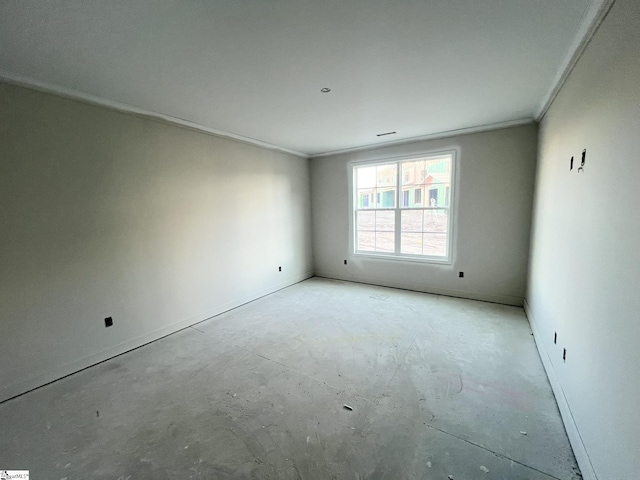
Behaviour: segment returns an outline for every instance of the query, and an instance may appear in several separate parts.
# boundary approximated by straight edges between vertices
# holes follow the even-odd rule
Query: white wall
[[[525,292],[537,144],[537,124],[521,126],[436,140],[423,141],[354,153],[311,159],[313,242],[315,272],[319,276],[370,283],[517,305],[522,305]],[[457,149],[456,186],[453,261],[452,265],[442,265],[379,259],[352,255],[349,234],[350,211],[349,206],[348,162],[444,150]],[[458,271],[464,271],[464,278],[458,278]]]
[[[529,285],[527,296],[528,314],[585,479],[632,479],[640,475],[640,169],[640,3],[636,0],[618,0],[595,35],[543,120],[541,127]],[[569,171],[570,156],[578,158],[585,147],[587,151],[585,172]],[[567,348],[567,363],[562,362],[562,348]],[[558,333],[558,344],[553,344],[554,332]]]
[[[26,89],[0,83],[0,353],[0,401],[305,278],[312,275],[309,176],[307,160]],[[113,316],[114,326],[105,330],[104,317]]]

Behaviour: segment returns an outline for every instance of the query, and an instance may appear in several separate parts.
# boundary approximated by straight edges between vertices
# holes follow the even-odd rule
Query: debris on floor
[[[489,469],[486,467],[482,465],[480,466],[480,470],[484,472],[485,473],[489,473]]]
[[[561,420],[535,346],[519,359],[527,362],[525,379],[520,363],[509,361],[509,356],[475,355],[476,345],[491,351],[495,342],[511,346],[517,329],[527,328],[524,312],[481,302],[473,302],[473,309],[495,321],[506,311],[505,328],[497,328],[495,341],[469,339],[453,349],[464,367],[453,362],[450,342],[437,342],[437,326],[464,324],[476,316],[464,310],[459,319],[449,310],[459,299],[423,300],[423,294],[396,291],[403,296],[360,326],[357,296],[322,293],[319,303],[329,298],[342,299],[333,319],[309,306],[306,321],[302,321],[295,309],[272,329],[254,328],[264,323],[262,306],[243,316],[236,311],[224,321],[211,322],[208,336],[188,331],[152,344],[0,405],[0,463],[17,465],[26,457],[33,471],[50,471],[52,480],[88,478],[84,469],[98,464],[103,479],[138,479],[153,471],[184,471],[203,478],[221,477],[221,465],[231,477],[297,476],[315,478],[362,479],[380,464],[379,476],[395,476],[386,467],[398,470],[397,480],[477,480],[543,478],[529,467],[537,467],[559,479],[579,478]],[[234,343],[238,337],[261,354],[275,352],[283,367],[238,347],[224,347],[222,341]],[[444,400],[447,388],[450,396],[460,388],[458,372],[464,372],[463,380],[472,394],[458,396],[453,405]],[[512,432],[520,422],[550,434],[528,436],[528,431],[515,430],[527,439],[518,444]],[[468,442],[482,444],[489,432],[495,435],[490,445],[498,457]],[[334,386],[328,376],[334,368],[351,373]],[[267,312],[277,317],[290,307],[277,300]],[[464,331],[485,332],[486,321],[474,322]],[[527,452],[550,452],[529,465]],[[336,408],[340,400],[359,401],[358,415],[350,403]],[[309,348],[296,341],[279,341],[303,335]],[[188,376],[204,367],[206,379]],[[522,451],[522,465],[507,458]],[[477,462],[485,460],[492,466],[486,474]],[[528,392],[525,405],[519,401],[519,389]],[[118,454],[115,463],[107,459],[114,447]],[[109,408],[107,418],[94,406]],[[385,387],[400,364],[400,369],[389,387]],[[416,308],[415,320],[404,306]],[[310,302],[305,291],[299,304]],[[437,429],[460,434],[458,439]],[[401,319],[397,318],[398,305],[403,305]],[[362,284],[351,284],[356,289],[369,289]],[[264,299],[248,305],[264,305]],[[523,320],[513,323],[515,313]],[[353,415],[343,416],[340,409]]]

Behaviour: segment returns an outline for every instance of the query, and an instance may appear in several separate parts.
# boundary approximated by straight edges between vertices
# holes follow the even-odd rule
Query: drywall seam
[[[337,280],[350,281],[367,284],[394,288],[398,288],[425,293],[482,301],[520,307],[523,307],[523,298],[514,296],[490,294],[449,289],[417,284],[392,281],[387,281],[358,275],[346,274],[341,274],[333,272],[321,271],[316,270],[315,275],[319,277]]]
[[[543,101],[535,117],[538,122],[542,120],[561,89],[565,83],[593,37],[611,9],[616,0],[592,0],[589,5],[585,10],[580,23],[576,30],[576,34],[573,43],[568,50],[564,60],[561,64],[548,92]]]
[[[163,328],[117,345],[108,349],[77,360],[58,368],[11,385],[3,386],[0,390],[0,403],[6,401],[57,380],[109,359],[145,345],[238,307],[305,280],[314,276],[313,271],[307,271],[302,274],[294,276],[283,282],[251,293],[226,303],[206,312],[183,320]]]
[[[120,112],[131,114],[135,116],[193,130],[198,132],[229,139],[275,151],[291,154],[304,159],[309,159],[309,155],[255,139],[206,126],[177,117],[148,110],[113,100],[44,82],[22,76],[0,71],[0,81],[21,87],[33,89],[45,93],[60,96],[65,98],[106,108]]]
[[[550,358],[545,348],[534,317],[526,298],[524,300],[524,310],[532,330],[535,342],[546,373],[551,386],[568,436],[584,480],[598,480],[598,479],[575,421],[561,385],[556,375]]]
[[[515,120],[475,126],[425,135],[392,141],[367,145],[315,154],[310,155],[311,159],[348,153],[382,148],[429,140],[433,140],[483,132],[503,129],[537,122],[532,118],[524,118]]]

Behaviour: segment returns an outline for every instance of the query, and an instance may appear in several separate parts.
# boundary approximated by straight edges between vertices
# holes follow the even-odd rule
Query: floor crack
[[[499,458],[510,461],[527,468],[533,470],[550,478],[557,480],[561,480],[560,478],[543,471],[519,461],[516,460],[504,454],[498,453],[484,446],[454,434],[448,432],[432,425],[428,423],[427,427],[438,431],[452,437],[465,442],[469,444],[482,449],[490,453]]]

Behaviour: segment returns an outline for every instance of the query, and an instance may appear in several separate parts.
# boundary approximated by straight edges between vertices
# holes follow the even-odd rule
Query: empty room
[[[640,3],[636,0],[453,0],[449,1],[171,0],[2,0],[0,10],[0,479],[226,479],[615,480],[640,478],[640,216],[637,202],[640,166]]]

